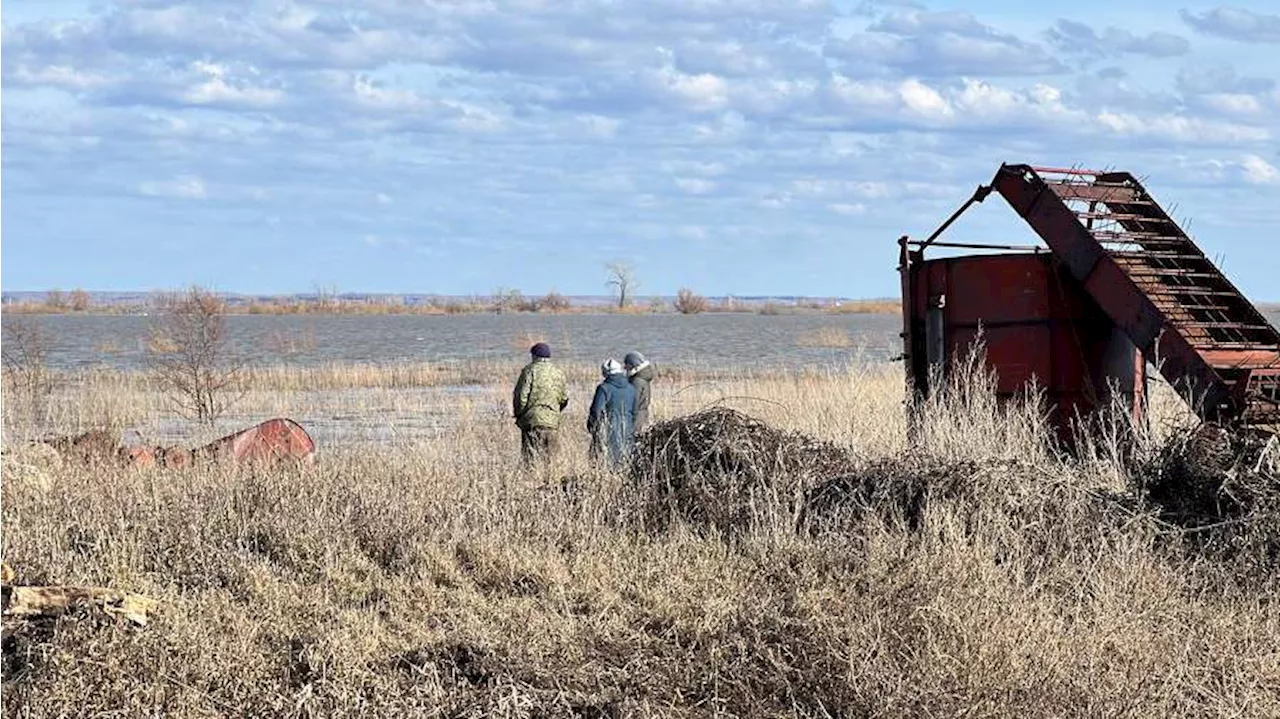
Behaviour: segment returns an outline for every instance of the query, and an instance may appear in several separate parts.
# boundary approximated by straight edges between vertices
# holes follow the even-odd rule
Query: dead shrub
[[[1229,431],[1211,423],[1174,433],[1168,440],[1135,459],[1132,471],[1136,492],[1156,509],[1160,520],[1166,524],[1166,532],[1183,541],[1185,547],[1199,554],[1237,563],[1241,574],[1258,577],[1274,577],[1280,565],[1280,437],[1257,431]]]
[[[47,366],[48,341],[38,321],[26,318],[8,318],[3,325],[3,346],[0,350],[9,396],[18,400],[27,420],[35,425],[41,424],[47,416],[49,398],[53,388],[52,378]]]
[[[703,296],[697,294],[688,288],[680,288],[674,303],[675,310],[681,314],[688,315],[698,314],[706,311],[709,305],[708,300]]]
[[[568,311],[571,307],[570,300],[562,294],[552,291],[543,296],[542,298],[534,302],[534,311],[543,312],[555,313]]]
[[[243,395],[246,389],[243,363],[233,354],[227,331],[225,301],[201,287],[193,287],[184,293],[161,296],[158,302],[159,318],[151,328],[148,344],[147,360],[157,384],[180,414],[205,423],[212,423]]]

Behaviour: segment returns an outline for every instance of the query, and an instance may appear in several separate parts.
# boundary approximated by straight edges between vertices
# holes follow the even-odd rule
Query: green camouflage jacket
[[[546,359],[535,359],[523,368],[513,392],[513,415],[518,426],[524,429],[539,428],[558,429],[561,419],[561,413],[568,403],[567,382],[562,370]]]

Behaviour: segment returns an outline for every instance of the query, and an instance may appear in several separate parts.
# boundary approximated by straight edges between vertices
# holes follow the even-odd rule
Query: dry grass
[[[385,445],[327,446],[309,468],[268,472],[215,468],[165,472],[62,466],[19,446],[21,408],[4,401],[3,555],[27,582],[99,584],[150,594],[164,603],[152,625],[139,629],[82,615],[21,632],[5,644],[4,711],[9,716],[767,716],[906,716],[1131,717],[1280,715],[1280,595],[1273,565],[1251,574],[1227,558],[1200,551],[1141,508],[1098,499],[1130,493],[1138,480],[1117,443],[1095,443],[1074,460],[1057,455],[1030,407],[999,408],[980,384],[931,408],[920,448],[906,452],[900,367],[857,366],[821,372],[743,376],[664,375],[653,388],[657,422],[719,404],[846,449],[863,484],[887,477],[920,489],[913,520],[893,511],[846,512],[802,531],[767,497],[753,498],[751,530],[730,539],[688,520],[650,531],[640,522],[647,489],[587,467],[582,413],[595,376],[574,376],[565,450],[547,474],[518,470],[518,438],[504,410],[514,365],[477,373],[476,394],[451,400],[449,426],[436,436]],[[262,370],[246,406],[305,417],[325,387],[367,387],[352,400],[371,412],[466,371],[423,367]],[[56,424],[112,422],[121,427],[154,420],[164,407],[139,377],[105,372],[65,379],[48,412]],[[1182,420],[1166,391],[1154,431],[1136,433],[1137,454],[1157,457]]]
[[[828,311],[835,314],[900,314],[903,306],[899,300],[851,300],[834,305]]]

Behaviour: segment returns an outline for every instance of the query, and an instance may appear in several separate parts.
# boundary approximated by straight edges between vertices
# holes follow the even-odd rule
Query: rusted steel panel
[[[309,460],[315,452],[315,444],[303,428],[294,421],[283,418],[275,418],[221,438],[196,450],[175,446],[123,446],[117,437],[104,430],[93,430],[77,436],[53,438],[44,441],[66,458],[85,463],[116,462],[138,467],[159,466],[169,468],[186,467],[201,459],[229,458],[236,462],[289,459],[298,460]]]
[[[1280,367],[1280,351],[1262,350],[1205,350],[1200,352],[1208,362],[1217,369],[1234,368],[1251,368]]]
[[[314,442],[301,426],[289,419],[275,418],[250,428],[223,437],[197,450],[196,455],[232,459],[237,462],[274,461],[287,459],[304,460],[311,458],[315,450]]]
[[[943,264],[939,266],[953,269],[948,296],[948,319],[954,323],[972,323],[982,319],[989,325],[995,323],[1041,321],[1051,316],[1056,306],[1051,305],[1046,291],[1048,268],[1044,262],[1027,262],[1024,255],[994,255],[980,258],[976,257],[962,265],[968,271],[954,271],[955,264]]]
[[[981,336],[987,367],[995,370],[998,394],[1006,399],[1025,392],[1032,384],[1045,393],[1050,418],[1060,438],[1069,442],[1073,420],[1094,411],[1107,401],[1112,383],[1124,392],[1135,416],[1141,416],[1143,366],[1139,352],[1074,281],[1051,255],[1023,253],[938,259],[920,262],[906,278],[904,310],[913,314],[906,323],[915,328],[923,327],[931,307],[942,297],[942,330],[947,366],[966,355],[974,340]],[[928,392],[927,377],[921,386],[920,374],[928,371],[922,360],[910,366],[918,385]]]
[[[997,190],[1033,228],[1079,281],[1085,281],[1097,262],[1106,254],[1104,249],[1092,238],[1065,204],[1052,193],[1041,187],[1030,185],[1017,174],[1010,172],[999,175],[994,183]]]
[[[1053,332],[1047,324],[1012,327],[982,328],[982,338],[988,366],[996,370],[998,391],[1007,394],[1017,393],[1033,380],[1043,387],[1053,384],[1055,371],[1052,351],[1048,349],[1053,343]],[[952,356],[962,357],[977,337],[979,331],[974,327],[958,327],[948,326],[947,340]],[[1053,389],[1071,388],[1072,382],[1059,383],[1066,386]]]

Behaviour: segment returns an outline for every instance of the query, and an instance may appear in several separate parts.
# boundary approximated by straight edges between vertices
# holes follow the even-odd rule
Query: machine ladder
[[[1204,420],[1225,424],[1280,425],[1280,334],[1203,252],[1130,173],[1034,167],[1023,164],[1003,164],[991,184],[1043,240],[1087,292]]]

